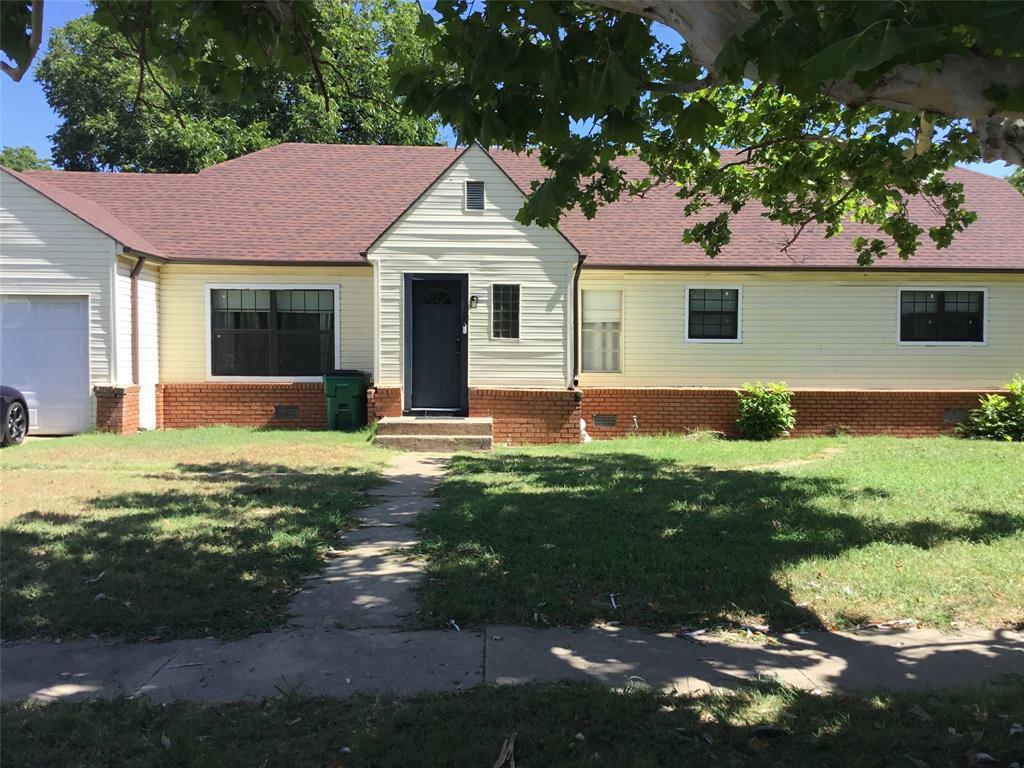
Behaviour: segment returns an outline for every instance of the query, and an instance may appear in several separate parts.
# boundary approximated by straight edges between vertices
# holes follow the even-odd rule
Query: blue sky
[[[55,131],[59,123],[57,115],[49,108],[40,85],[34,81],[34,71],[29,71],[20,83],[15,83],[5,76],[0,76],[0,144],[7,146],[31,145],[41,156],[50,157],[51,147],[48,136]],[[91,12],[91,5],[84,0],[49,0],[45,7],[43,44],[36,61],[45,53],[50,29],[62,25],[68,21]],[[1006,177],[1014,169],[1001,163],[973,163],[967,167],[997,176]],[[666,42],[676,42],[680,38],[670,30],[662,28],[657,36]],[[450,129],[442,132],[442,137],[451,144],[453,138]]]

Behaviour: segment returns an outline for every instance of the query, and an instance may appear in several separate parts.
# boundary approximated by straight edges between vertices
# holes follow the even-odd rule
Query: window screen
[[[334,291],[323,290],[214,289],[211,293],[211,365],[213,375],[231,376],[319,376],[334,367]]]
[[[621,292],[615,291],[584,290],[582,294],[582,325],[581,329],[582,341],[582,370],[590,372],[617,372],[621,370]]]
[[[519,339],[520,307],[520,286],[511,284],[497,284],[492,286],[492,337],[497,338]]]
[[[940,291],[906,290],[900,292],[900,341],[921,342],[983,342],[983,327],[984,293],[980,291]]]
[[[690,289],[688,303],[689,312],[687,337],[691,339],[710,339],[733,340],[738,339],[739,289]]]
[[[465,204],[467,210],[484,210],[484,182],[480,181],[466,181],[466,199]]]

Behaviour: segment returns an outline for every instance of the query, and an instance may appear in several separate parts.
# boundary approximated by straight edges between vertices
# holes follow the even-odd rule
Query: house
[[[869,268],[857,268],[850,240],[866,228],[852,225],[831,241],[809,231],[786,253],[780,247],[790,233],[749,207],[734,220],[732,243],[714,260],[679,238],[686,224],[682,204],[668,186],[603,208],[594,221],[569,213],[557,230],[521,225],[514,220],[525,192],[542,170],[535,158],[481,148],[355,146],[282,144],[187,175],[46,172],[0,172],[0,299],[2,310],[1,378],[27,392],[37,433],[64,434],[95,428],[115,431],[222,424],[317,428],[326,425],[320,374],[334,368],[369,371],[371,418],[408,413],[490,415],[499,443],[579,441],[581,417],[593,437],[707,428],[733,430],[737,387],[750,380],[783,380],[794,389],[799,433],[935,434],[950,430],[983,392],[998,388],[1024,367],[1024,198],[1003,181],[960,169],[952,171],[980,218],[945,251],[925,245],[906,263],[892,256]],[[912,202],[924,220],[933,215],[924,200]]]

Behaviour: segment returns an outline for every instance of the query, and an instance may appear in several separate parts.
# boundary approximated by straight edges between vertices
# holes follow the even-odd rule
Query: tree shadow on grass
[[[2,559],[2,637],[102,635],[127,639],[210,635],[234,637],[280,625],[287,600],[305,575],[319,571],[323,550],[356,521],[352,513],[364,504],[362,492],[383,482],[372,471],[310,471],[275,465],[242,463],[179,464],[174,473],[146,476],[160,490],[109,494],[90,499],[84,514],[61,514],[40,510],[21,515],[5,530],[0,543]]]
[[[215,707],[184,702],[158,706],[142,698],[7,708],[4,726],[3,758],[11,765],[64,764],[146,767],[176,764],[200,767],[339,765],[339,743],[348,747],[344,765],[406,768],[410,766],[490,766],[513,731],[517,764],[545,766],[841,766],[845,768],[876,768],[880,766],[963,766],[971,763],[966,755],[982,751],[993,754],[1001,766],[1021,757],[1020,737],[1009,735],[1009,722],[1020,718],[1021,682],[980,689],[915,694],[815,695],[761,682],[736,694],[690,697],[619,691],[579,684],[497,686],[444,695],[424,695],[409,699],[369,696],[336,698],[284,695],[265,701],[249,701]]]
[[[782,474],[776,471],[689,467],[628,452],[578,457],[514,455],[457,457],[441,491],[446,503],[422,519],[423,551],[431,560],[424,596],[425,617],[438,622],[457,615],[462,621],[485,622],[578,624],[614,619],[631,625],[671,626],[764,619],[775,629],[821,626],[818,615],[796,603],[777,575],[787,567],[812,558],[828,559],[880,541],[928,549],[952,540],[988,542],[1020,533],[1021,521],[1005,513],[981,510],[971,514],[971,522],[958,526],[931,521],[891,522],[845,512],[860,501],[886,498],[884,489],[852,486],[835,477]]]

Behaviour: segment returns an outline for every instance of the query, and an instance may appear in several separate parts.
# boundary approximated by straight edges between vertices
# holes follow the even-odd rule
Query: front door
[[[466,410],[466,375],[465,302],[466,282],[463,276],[451,278],[409,276],[407,284],[407,300],[411,306],[411,328],[407,327],[407,339],[410,343],[406,356],[409,399],[408,410],[444,413],[460,413]]]

